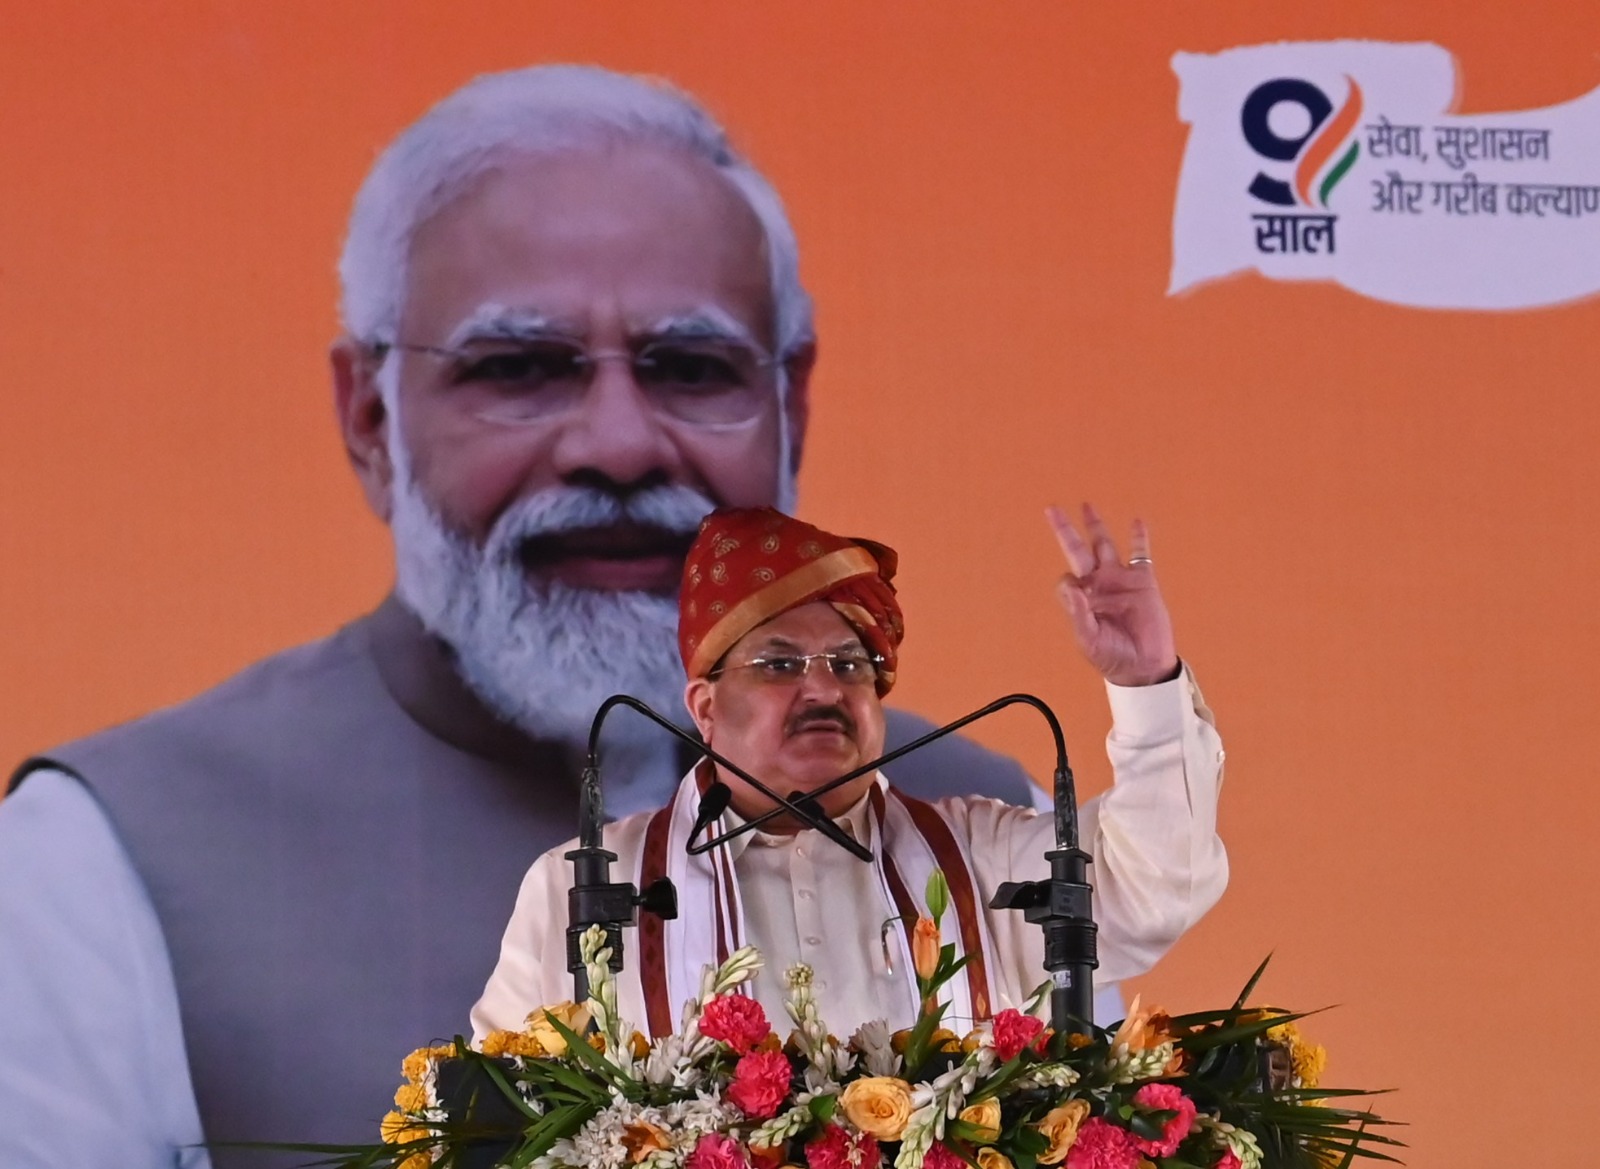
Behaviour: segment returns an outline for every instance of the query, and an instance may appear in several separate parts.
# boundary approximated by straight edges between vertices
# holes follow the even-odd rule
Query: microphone
[[[697,837],[719,818],[729,805],[732,798],[732,790],[725,784],[718,781],[711,784],[701,798],[696,819],[689,837],[691,841]]]

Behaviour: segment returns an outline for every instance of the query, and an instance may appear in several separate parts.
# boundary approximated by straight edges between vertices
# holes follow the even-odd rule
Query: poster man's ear
[[[387,522],[390,514],[393,471],[389,454],[388,433],[390,418],[377,383],[377,373],[381,363],[367,347],[349,337],[342,337],[331,346],[329,357],[336,413],[347,455],[357,476],[368,504],[375,514]]]

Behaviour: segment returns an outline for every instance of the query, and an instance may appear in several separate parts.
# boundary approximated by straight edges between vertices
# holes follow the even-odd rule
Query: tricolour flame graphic
[[[1358,84],[1346,75],[1349,91],[1345,104],[1324,126],[1305,151],[1295,171],[1295,189],[1303,205],[1312,206],[1311,187],[1317,174],[1345,141],[1359,121],[1363,106],[1362,93]],[[1326,174],[1318,191],[1320,203],[1326,207],[1329,194],[1353,164],[1359,153],[1359,142],[1351,142],[1348,149]]]

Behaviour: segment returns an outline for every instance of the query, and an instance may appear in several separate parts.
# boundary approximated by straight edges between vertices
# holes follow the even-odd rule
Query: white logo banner
[[[1177,188],[1170,294],[1240,272],[1255,271],[1274,280],[1330,280],[1370,298],[1410,306],[1457,309],[1518,309],[1570,301],[1600,291],[1600,90],[1545,109],[1476,114],[1451,113],[1462,87],[1452,55],[1437,45],[1348,41],[1250,46],[1210,55],[1178,53],[1172,62],[1180,83],[1179,117],[1191,127]]]

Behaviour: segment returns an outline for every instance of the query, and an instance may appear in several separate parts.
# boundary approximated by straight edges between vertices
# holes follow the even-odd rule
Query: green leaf
[[[838,1101],[835,1095],[813,1097],[808,1106],[813,1118],[820,1123],[826,1123],[830,1121],[835,1113]]]
[[[1269,952],[1256,969],[1235,1001],[1234,1010],[1242,1010],[1268,966],[1273,955]]]
[[[1020,1156],[1034,1157],[1048,1150],[1050,1142],[1042,1133],[1031,1127],[1026,1127],[1017,1131],[1013,1139],[1014,1146]]]
[[[929,876],[925,892],[925,901],[931,918],[936,924],[940,922],[949,905],[950,894],[946,878],[941,869],[935,867]]]
[[[1135,1112],[1129,1123],[1129,1128],[1138,1136],[1147,1140],[1159,1140],[1164,1136],[1166,1123],[1178,1115],[1175,1110],[1153,1110],[1148,1112]]]

